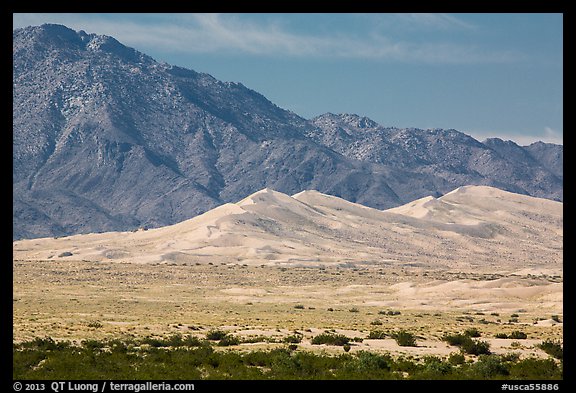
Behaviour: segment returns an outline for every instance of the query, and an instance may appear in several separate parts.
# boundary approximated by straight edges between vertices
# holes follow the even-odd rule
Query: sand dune
[[[558,202],[516,194],[485,186],[468,186],[459,188],[439,198],[427,197],[383,212],[314,191],[306,191],[290,196],[268,189],[261,190],[234,204],[225,204],[204,214],[171,226],[143,231],[79,235],[55,239],[49,238],[15,241],[13,245],[14,260],[65,260],[112,261],[134,263],[229,263],[315,266],[340,264],[421,266],[464,271],[512,272],[527,269],[548,274],[561,274],[563,243],[563,204]]]

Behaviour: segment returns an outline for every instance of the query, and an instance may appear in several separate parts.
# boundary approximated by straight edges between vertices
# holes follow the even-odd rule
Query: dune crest
[[[401,266],[425,266],[443,268],[501,270],[510,271],[531,268],[561,271],[563,244],[563,203],[516,194],[485,186],[466,186],[457,189],[439,198],[425,197],[399,207],[383,211],[367,207],[312,190],[306,190],[291,196],[269,189],[259,191],[234,204],[228,203],[201,215],[174,225],[143,231],[79,235],[55,239],[49,238],[15,241],[13,245],[14,259],[43,260],[71,259],[93,261],[113,261],[135,263],[206,263],[210,262],[317,266],[331,264],[397,264]]]

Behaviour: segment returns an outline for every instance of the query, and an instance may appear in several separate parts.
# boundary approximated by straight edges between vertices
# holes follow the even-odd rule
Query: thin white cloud
[[[553,143],[563,144],[563,132],[553,129],[550,127],[545,127],[544,131],[544,135],[547,140],[554,140],[559,142],[555,142]]]
[[[105,34],[113,36],[127,45],[145,50],[152,48],[158,52],[171,53],[233,53],[267,56],[308,57],[366,59],[413,63],[450,64],[502,63],[516,61],[521,57],[518,53],[498,51],[494,52],[476,47],[450,43],[418,43],[393,39],[381,34],[374,33],[368,36],[360,37],[340,34],[324,35],[310,35],[288,31],[273,23],[261,24],[250,22],[234,14],[164,14],[147,23],[135,21],[129,18],[119,21],[92,14],[13,14],[14,27],[47,23],[60,23],[77,30],[84,30],[89,33]],[[449,15],[423,14],[414,14],[412,18],[426,20],[428,24],[468,26],[463,22]]]
[[[475,25],[455,16],[443,13],[407,13],[405,14],[396,14],[397,17],[403,21],[410,24],[415,28],[422,28],[443,30],[454,29],[474,29]]]
[[[465,133],[480,141],[490,138],[498,138],[505,141],[510,140],[521,146],[526,146],[539,141],[556,144],[563,145],[563,136],[562,132],[556,131],[546,126],[542,133],[529,135],[527,134],[516,134],[505,132],[483,131],[473,130],[475,131],[462,131]]]

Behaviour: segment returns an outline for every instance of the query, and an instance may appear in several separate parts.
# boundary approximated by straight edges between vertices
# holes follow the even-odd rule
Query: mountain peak
[[[529,154],[536,159],[502,154],[456,131],[427,132],[420,130],[388,128],[357,114],[325,114],[309,121],[275,105],[260,94],[239,83],[221,82],[207,74],[157,62],[111,37],[73,30],[61,25],[44,25],[13,30],[13,238],[64,235],[163,226],[182,221],[260,190],[247,199],[252,210],[260,200],[262,208],[289,206],[305,215],[311,213],[304,204],[288,196],[303,190],[311,189],[376,209],[390,208],[427,195],[440,195],[462,184],[487,184],[536,196],[562,199],[562,150],[534,146]],[[340,205],[330,197],[316,197],[321,203]],[[299,194],[301,199],[314,200],[315,193]],[[537,165],[545,160],[546,168]]]
[[[114,38],[106,35],[88,34],[84,30],[76,31],[60,24],[43,24],[39,26],[31,26],[14,30],[13,35],[15,45],[30,45],[34,43],[37,47],[52,51],[61,51],[65,50],[72,51],[106,53],[117,56],[125,61],[136,62],[151,61],[152,58],[122,44]]]

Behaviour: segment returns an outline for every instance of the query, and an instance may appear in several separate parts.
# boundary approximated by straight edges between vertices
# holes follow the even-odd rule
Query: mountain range
[[[563,146],[539,142],[526,147],[495,138],[481,142],[459,131],[437,129],[427,130],[384,127],[367,118],[352,114],[325,114],[312,119],[305,119],[274,104],[260,94],[238,83],[220,81],[207,74],[163,63],[122,44],[112,37],[72,30],[62,25],[47,24],[13,30],[13,239],[32,238],[109,231],[121,231],[165,226],[184,221],[226,203],[237,201],[266,187],[290,195],[306,190],[314,190],[377,209],[388,209],[428,196],[438,197],[464,185],[487,185],[516,193],[563,201]]]

